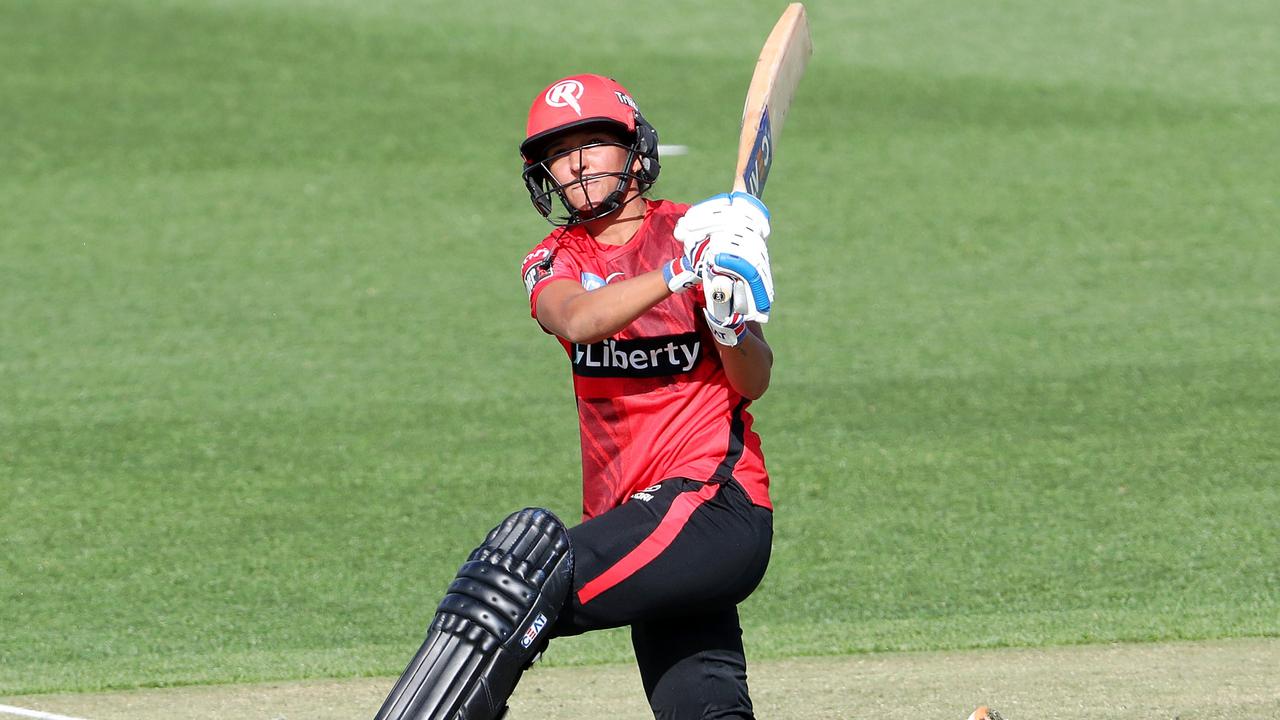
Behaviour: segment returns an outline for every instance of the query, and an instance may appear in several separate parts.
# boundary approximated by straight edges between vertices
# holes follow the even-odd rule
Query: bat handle
[[[712,313],[721,318],[727,317],[732,309],[733,279],[723,275],[716,275],[711,279],[710,290],[710,297],[713,305],[711,309]]]

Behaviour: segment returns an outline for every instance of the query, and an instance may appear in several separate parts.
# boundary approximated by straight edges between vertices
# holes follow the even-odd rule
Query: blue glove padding
[[[766,275],[750,262],[738,256],[725,253],[719,253],[714,256],[712,263],[716,272],[734,277],[735,281],[741,280],[749,294],[745,303],[746,313],[768,316],[772,305],[771,277],[766,288]],[[741,290],[735,282],[735,295]]]
[[[731,311],[741,313],[747,320],[763,323],[768,322],[774,298],[774,292],[768,256],[762,247],[755,248],[739,243],[740,237],[727,238],[719,235],[711,239],[712,249],[727,248],[734,252],[714,252],[706,264],[703,279],[703,287],[706,304],[723,320]],[[758,250],[753,258],[743,257],[754,250]],[[720,299],[725,295],[731,295],[731,302]]]

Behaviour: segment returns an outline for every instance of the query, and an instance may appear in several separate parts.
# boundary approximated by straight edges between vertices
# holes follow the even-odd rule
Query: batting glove
[[[703,311],[706,321],[715,341],[719,344],[728,347],[736,346],[741,342],[747,332],[746,320],[740,313],[732,312],[723,319],[717,317],[710,309],[704,308]]]
[[[729,237],[717,236],[712,239],[710,254],[704,270],[703,285],[707,307],[716,308],[720,317],[725,317],[729,309],[741,314],[749,321],[767,323],[774,299],[774,290],[768,254],[761,243],[757,248],[753,242],[740,243],[737,236]],[[726,294],[731,296],[731,303],[725,298]]]
[[[663,277],[672,293],[680,293],[702,282],[702,269],[705,263],[706,252],[710,246],[710,238],[703,237],[696,242],[686,244],[686,254],[672,259],[663,266]]]
[[[768,238],[770,229],[768,209],[759,199],[747,193],[735,191],[716,195],[690,207],[678,221],[674,231],[675,238],[684,243],[687,255],[690,243],[722,231],[728,231],[758,235],[762,242]]]

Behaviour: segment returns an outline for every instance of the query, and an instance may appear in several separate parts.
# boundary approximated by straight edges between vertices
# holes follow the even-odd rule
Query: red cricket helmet
[[[581,74],[563,78],[546,87],[535,99],[529,112],[525,139],[519,148],[525,165],[523,175],[534,205],[543,216],[556,225],[574,225],[604,216],[620,208],[627,181],[633,178],[641,195],[656,181],[660,169],[657,132],[642,116],[627,90],[613,79],[593,74]],[[623,171],[615,174],[619,179],[618,188],[597,206],[583,210],[571,207],[563,191],[564,187],[554,180],[546,163],[545,149],[558,134],[575,129],[598,124],[609,126],[626,138],[629,154]],[[555,218],[551,216],[553,194],[558,195],[566,210],[565,216]],[[631,172],[637,157],[640,161],[639,171]]]

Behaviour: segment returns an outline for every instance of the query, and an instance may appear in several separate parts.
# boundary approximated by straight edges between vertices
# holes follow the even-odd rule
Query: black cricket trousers
[[[553,636],[570,636],[597,629],[630,625],[633,645],[646,695],[657,720],[753,719],[747,685],[746,666],[737,607],[759,584],[769,561],[773,528],[772,511],[753,504],[736,480],[703,482],[673,477],[634,495],[618,507],[570,529],[575,564],[573,591],[555,626]]]

